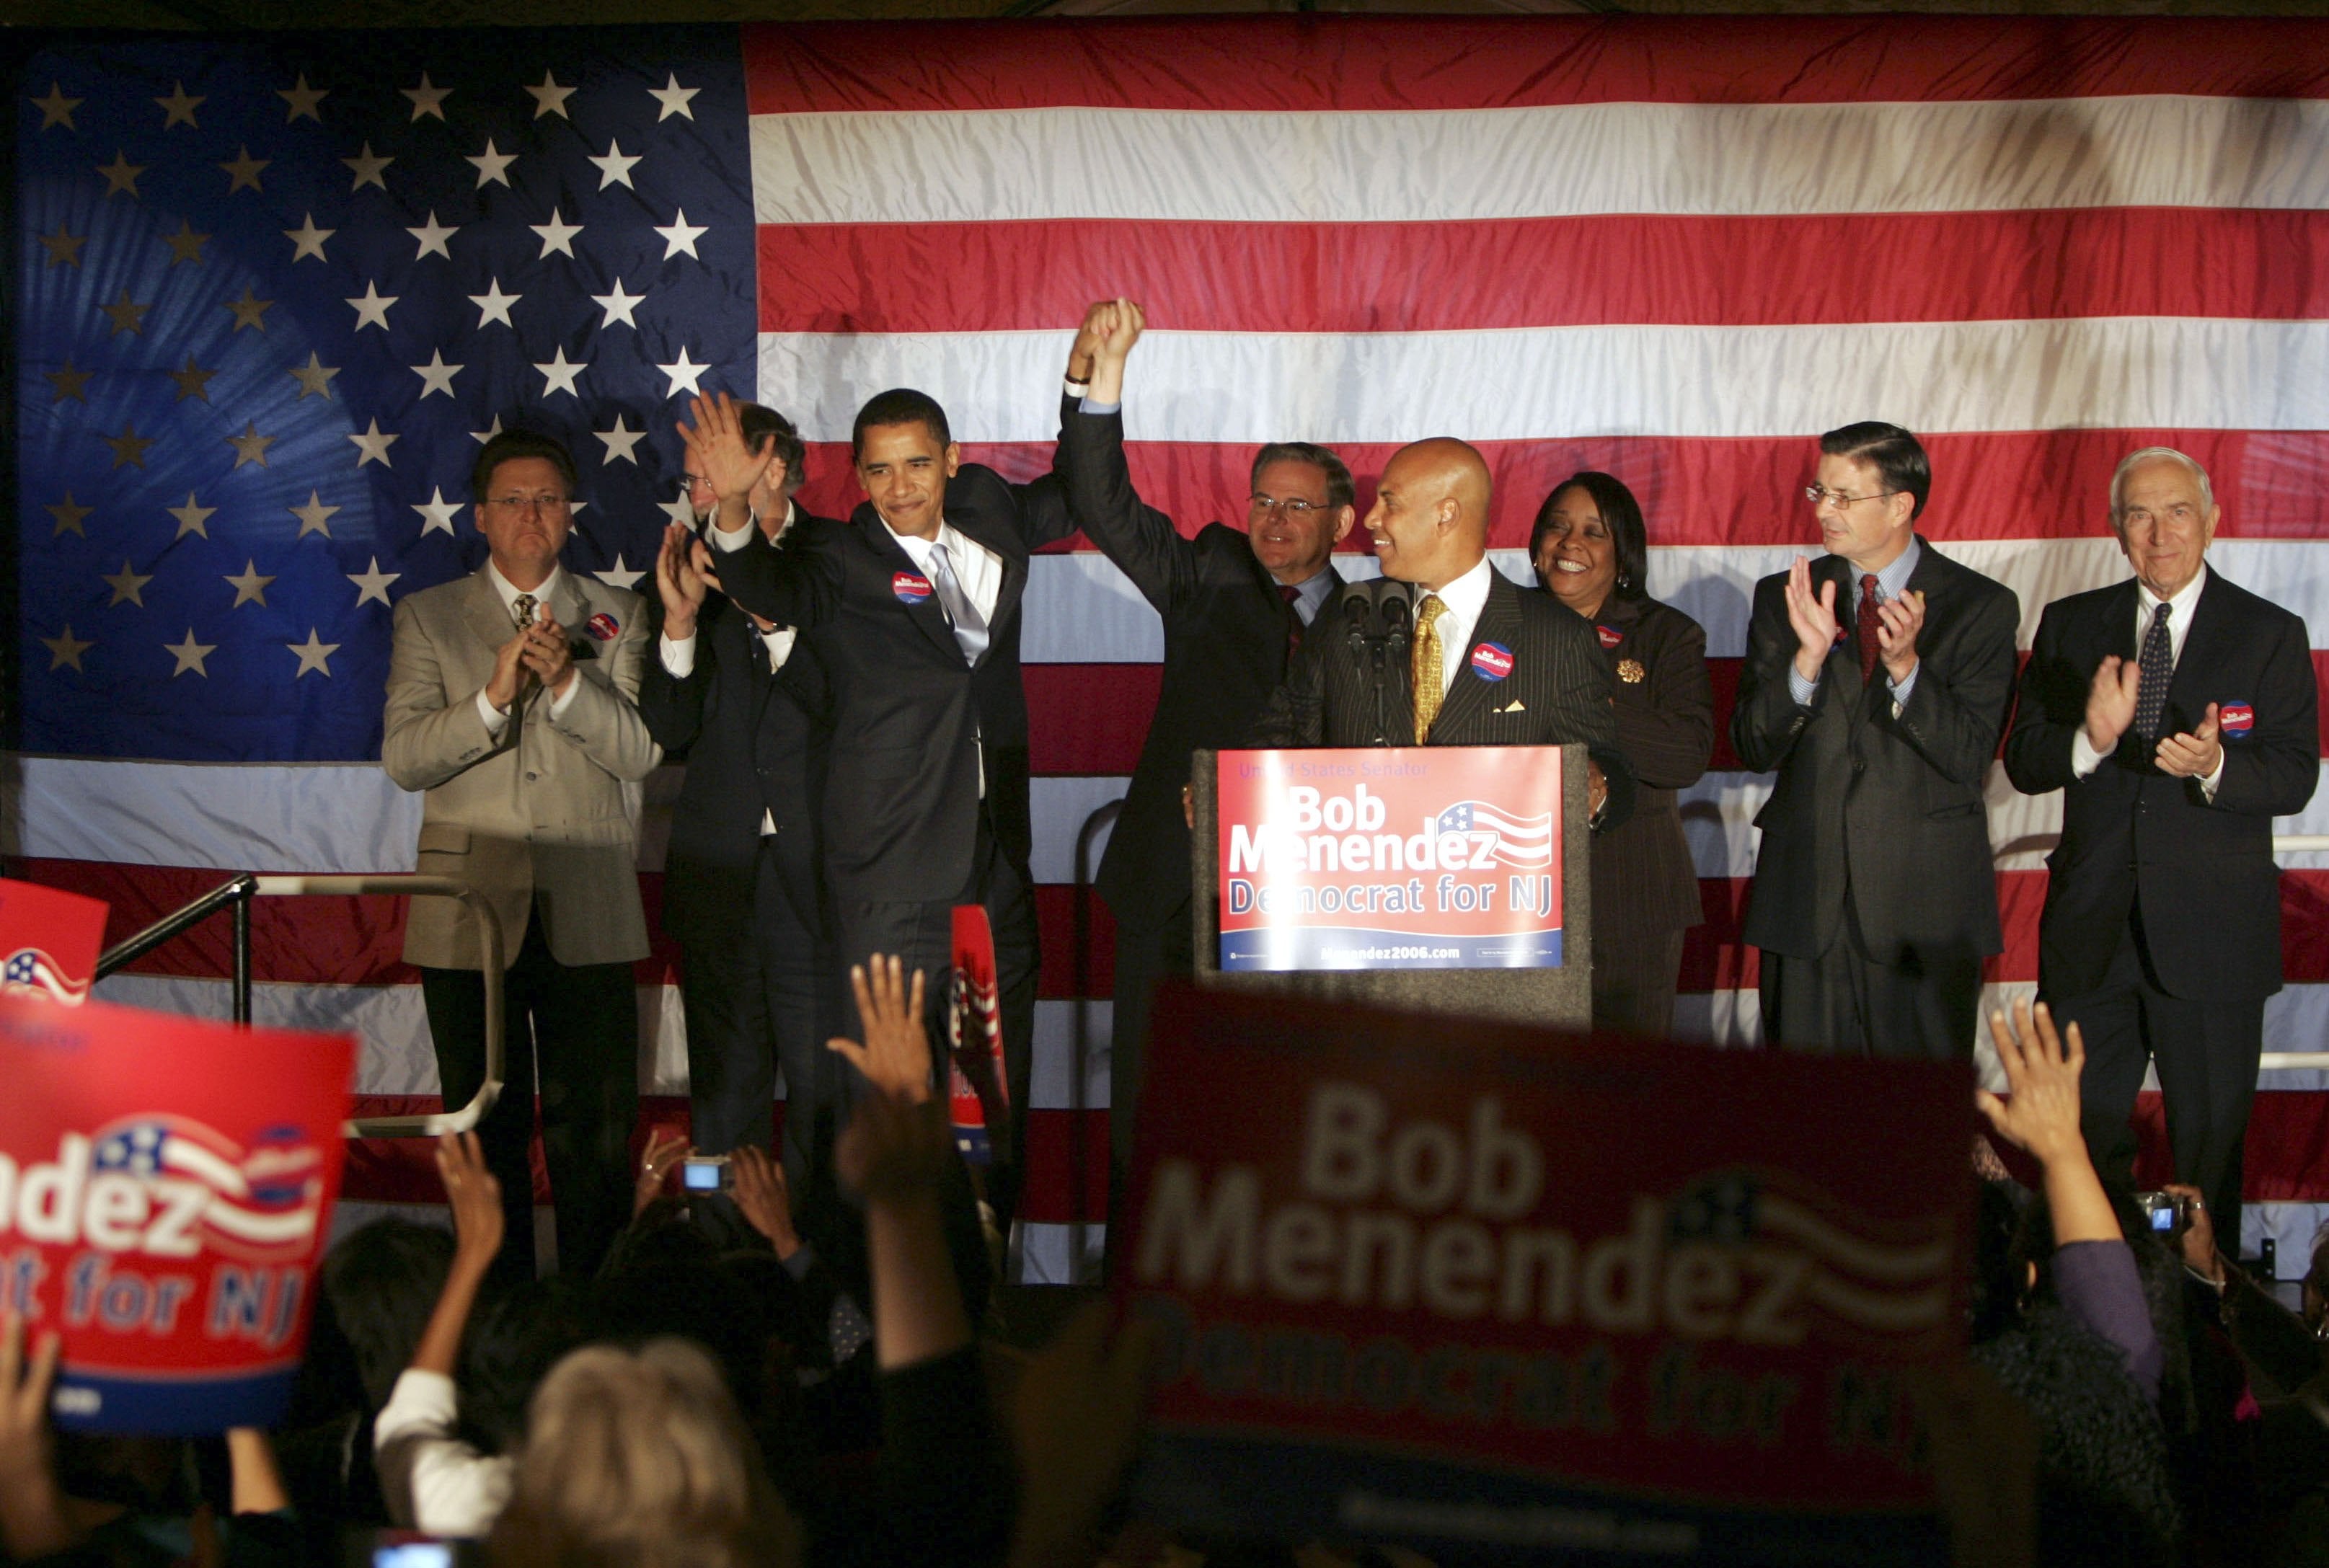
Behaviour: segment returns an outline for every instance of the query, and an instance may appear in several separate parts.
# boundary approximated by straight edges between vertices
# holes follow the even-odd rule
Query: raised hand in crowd
[[[1012,1568],[1073,1568],[1096,1560],[1094,1533],[1133,1456],[1145,1403],[1146,1374],[1155,1342],[1154,1325],[1136,1319],[1111,1336],[1108,1303],[1094,1301],[1080,1307],[1052,1342],[1030,1360],[1020,1377],[1013,1404],[1014,1433],[1023,1486],[1011,1555]]]
[[[748,498],[754,486],[776,468],[775,483],[782,486],[781,465],[773,433],[764,437],[756,448],[742,435],[740,406],[724,390],[712,398],[692,397],[688,409],[693,425],[681,421],[676,427],[684,446],[687,473],[707,484],[719,501],[715,527],[731,533],[746,526],[750,518]]]
[[[27,1561],[71,1547],[80,1536],[69,1518],[55,1477],[48,1410],[58,1365],[61,1337],[53,1330],[43,1331],[26,1359],[27,1330],[24,1319],[13,1311],[0,1314],[0,1540],[13,1561]]]
[[[2010,1088],[2005,1097],[1977,1088],[1976,1105],[1997,1133],[2040,1161],[2058,1246],[2088,1240],[2123,1241],[2119,1221],[2095,1170],[2081,1131],[2079,1081],[2086,1057],[2079,1026],[2072,1022],[2064,1039],[2056,1030],[2047,1004],[2015,1001],[2011,1023],[2004,1012],[1993,1012],[1988,1026]]]
[[[763,1149],[750,1144],[738,1146],[730,1156],[732,1181],[732,1197],[740,1212],[753,1229],[770,1242],[779,1260],[789,1259],[804,1245],[796,1227],[790,1205],[789,1187],[781,1165]]]
[[[852,965],[851,981],[866,1040],[862,1043],[837,1037],[828,1041],[828,1047],[847,1060],[882,1096],[917,1104],[931,1096],[932,1058],[923,1023],[926,987],[923,972],[915,971],[908,986],[899,957],[876,953],[863,965]]]
[[[1835,604],[1835,584],[1832,581],[1821,583],[1815,595],[1813,588],[1810,560],[1798,555],[1789,568],[1784,596],[1789,623],[1800,642],[1794,666],[1804,680],[1816,681],[1838,634],[1839,624]]]
[[[1089,383],[1094,372],[1097,350],[1106,330],[1100,319],[1103,312],[1112,309],[1114,301],[1104,301],[1089,307],[1071,345],[1066,373],[1068,380],[1079,383]]]
[[[456,1252],[441,1294],[410,1363],[411,1368],[451,1377],[456,1368],[462,1336],[489,1268],[504,1244],[505,1227],[499,1183],[487,1168],[476,1132],[440,1134],[434,1155],[451,1211],[456,1235]]]
[[[653,1133],[643,1153],[634,1189],[633,1216],[641,1214],[662,1195],[672,1171],[685,1157],[689,1147],[687,1139],[678,1132],[658,1132]]]

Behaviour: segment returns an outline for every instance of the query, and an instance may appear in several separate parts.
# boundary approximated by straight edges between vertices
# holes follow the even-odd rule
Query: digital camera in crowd
[[[728,1155],[715,1156],[691,1156],[684,1161],[682,1168],[682,1191],[692,1194],[712,1193],[726,1190],[732,1186],[732,1168]]]
[[[2192,1218],[2191,1200],[2184,1195],[2164,1191],[2137,1192],[2134,1197],[2146,1215],[2150,1229],[2158,1235],[2177,1235],[2189,1229]]]

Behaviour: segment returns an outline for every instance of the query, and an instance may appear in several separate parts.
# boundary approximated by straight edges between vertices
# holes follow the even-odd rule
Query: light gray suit
[[[420,873],[457,878],[487,896],[502,923],[507,958],[514,962],[533,909],[540,908],[552,956],[566,966],[633,961],[650,951],[635,875],[637,784],[661,757],[635,705],[648,641],[642,597],[562,570],[551,613],[597,656],[575,662],[579,689],[556,719],[547,692],[534,687],[497,738],[487,732],[475,700],[515,629],[485,568],[467,578],[409,596],[396,605],[382,752],[384,770],[404,790],[426,792],[419,843]],[[473,968],[478,956],[473,921],[453,900],[414,900],[408,920],[404,955],[409,963],[442,968]],[[590,624],[597,615],[612,618],[616,631],[601,639]]]
[[[418,869],[461,880],[487,897],[506,939],[506,1090],[479,1127],[487,1164],[501,1185],[508,1238],[495,1269],[509,1281],[532,1273],[534,1197],[528,1158],[539,1083],[544,1160],[553,1191],[560,1265],[588,1277],[627,1216],[627,1141],[636,1122],[637,1039],[632,962],[649,952],[635,865],[638,783],[661,756],[635,705],[646,655],[646,619],[640,596],[561,571],[547,603],[578,655],[568,705],[553,718],[549,693],[537,685],[517,701],[498,737],[488,731],[476,699],[516,628],[487,570],[412,595],[396,604],[382,756],[385,770],[403,789],[425,791]],[[403,954],[420,967],[446,1103],[463,1103],[484,1079],[484,993],[473,917],[451,899],[412,900]]]

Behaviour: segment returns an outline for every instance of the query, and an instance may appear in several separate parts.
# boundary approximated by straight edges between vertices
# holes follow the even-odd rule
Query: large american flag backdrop
[[[1480,444],[1496,472],[1498,563],[1519,577],[1529,520],[1551,482],[1587,465],[1626,478],[1651,519],[1653,589],[1706,624],[1720,695],[1734,687],[1751,583],[1816,540],[1800,495],[1818,430],[1878,416],[1923,433],[1938,469],[1927,534],[2021,594],[2024,644],[2048,600],[2124,575],[2103,515],[2111,465],[2135,446],[2173,443],[2211,467],[2226,514],[2212,561],[2329,631],[2320,499],[2329,447],[2329,25],[2286,22],[1279,18],[71,41],[36,53],[15,89],[18,671],[7,842],[17,874],[108,897],[118,936],[236,871],[409,870],[419,811],[376,767],[391,603],[481,559],[465,471],[496,420],[564,434],[583,470],[572,568],[641,589],[680,466],[673,423],[694,390],[754,394],[797,418],[810,442],[808,503],[845,512],[849,418],[868,391],[912,383],[942,399],[970,455],[1023,477],[1045,468],[1068,332],[1089,299],[1125,293],[1149,309],[1126,412],[1136,479],[1185,529],[1237,512],[1250,449],[1274,437],[1330,442],[1370,481],[1398,443],[1446,431]],[[1102,1217],[1109,922],[1075,887],[1078,836],[1130,772],[1157,688],[1158,622],[1109,565],[1080,545],[1038,559],[1025,614],[1044,963],[1031,1114],[1030,1274],[1064,1278]],[[361,1030],[365,1103],[389,1110],[435,1089],[424,1020],[393,900],[278,900],[257,906],[259,1017]],[[1737,940],[1767,781],[1721,747],[1684,808],[1707,911],[1685,957],[1684,1030],[1729,1044],[1756,1038],[1755,955]],[[2329,1098],[2317,1074],[2269,1075],[2250,1141],[2251,1230],[2299,1250],[2329,1189]],[[2268,1048],[2313,1049],[2329,1037],[2329,867],[2287,856],[2287,989],[2269,1008]],[[1997,775],[1989,798],[2009,946],[1992,972],[1998,995],[2030,990],[2053,801],[2018,798]],[[99,988],[115,1000],[222,1014],[230,949],[219,922]],[[638,968],[648,1092],[684,1094],[674,953]],[[391,1150],[351,1168],[352,1199],[422,1201],[432,1187]],[[649,786],[641,880],[656,903],[665,775]],[[2325,798],[2283,831],[2329,831]]]

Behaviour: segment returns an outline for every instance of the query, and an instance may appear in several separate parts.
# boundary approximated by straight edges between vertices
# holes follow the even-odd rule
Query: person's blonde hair
[[[660,1338],[634,1352],[602,1345],[575,1350],[553,1368],[531,1402],[526,1439],[516,1460],[511,1497],[489,1540],[488,1557],[496,1565],[550,1568],[789,1568],[800,1559],[796,1523],[766,1477],[759,1452],[710,1358],[687,1341]]]

